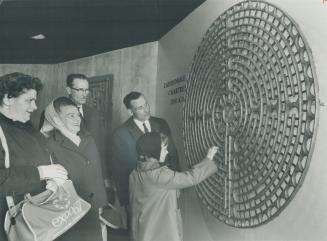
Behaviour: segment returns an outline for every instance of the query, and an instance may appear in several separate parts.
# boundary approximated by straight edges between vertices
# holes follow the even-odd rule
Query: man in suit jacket
[[[95,138],[98,133],[94,133],[98,124],[100,116],[96,112],[94,108],[91,108],[85,105],[90,92],[89,87],[89,83],[87,77],[83,74],[71,74],[67,76],[66,83],[66,90],[69,96],[77,106],[82,118],[82,126],[92,134]]]
[[[118,195],[121,205],[128,206],[129,202],[129,193],[128,186],[129,175],[136,166],[138,158],[136,150],[136,142],[140,136],[147,132],[160,132],[166,134],[169,139],[169,144],[168,148],[169,154],[165,161],[166,165],[173,170],[180,170],[179,166],[177,150],[176,149],[173,141],[168,123],[163,119],[151,116],[149,105],[144,95],[138,92],[131,92],[125,96],[123,101],[131,117],[114,131],[113,138],[113,152],[112,163],[114,178],[116,182]]]

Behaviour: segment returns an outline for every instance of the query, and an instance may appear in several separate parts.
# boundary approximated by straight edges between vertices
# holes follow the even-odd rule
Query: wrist
[[[206,158],[210,160],[213,160],[213,157],[209,155],[207,155]]]

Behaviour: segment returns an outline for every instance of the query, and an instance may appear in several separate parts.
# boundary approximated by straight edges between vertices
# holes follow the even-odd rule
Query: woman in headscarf
[[[78,194],[85,200],[92,205],[90,212],[71,229],[61,236],[58,240],[63,241],[103,241],[99,218],[99,209],[107,204],[107,199],[100,164],[99,154],[94,140],[90,134],[84,130],[80,130],[81,118],[76,105],[68,97],[58,97],[45,108],[45,121],[41,130],[44,135],[48,137],[47,145],[49,149],[54,157],[54,162],[59,163],[66,168]],[[104,232],[107,230],[103,226],[102,231]],[[103,237],[106,238],[106,232]]]
[[[31,125],[30,120],[31,114],[37,109],[36,102],[37,94],[42,88],[42,84],[40,80],[32,76],[17,72],[5,75],[0,78],[0,124],[3,130],[4,136],[9,148],[4,147],[4,139],[1,139],[0,152],[0,240],[3,241],[7,240],[3,227],[4,225],[5,214],[8,209],[5,197],[12,196],[16,204],[24,198],[24,194],[29,193],[32,195],[37,194],[45,190],[45,180],[67,180],[67,171],[60,165],[50,165],[50,160],[49,155],[44,144],[44,137]],[[9,168],[6,164],[5,157],[9,151]]]
[[[166,166],[161,166],[165,159],[167,154],[168,140],[167,136],[154,132],[143,134],[138,140],[136,144],[136,148],[139,158],[137,168],[133,170],[129,177],[131,215],[132,241],[182,241],[182,228],[181,215],[177,203],[180,189],[196,185],[217,171],[217,166],[213,158],[219,148],[213,147],[209,148],[206,157],[189,171],[181,172],[177,172],[170,169]]]

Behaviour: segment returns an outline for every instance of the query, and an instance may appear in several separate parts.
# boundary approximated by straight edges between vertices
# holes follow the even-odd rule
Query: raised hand
[[[206,156],[208,159],[212,160],[216,153],[217,153],[218,149],[218,148],[217,146],[213,146],[209,148]]]

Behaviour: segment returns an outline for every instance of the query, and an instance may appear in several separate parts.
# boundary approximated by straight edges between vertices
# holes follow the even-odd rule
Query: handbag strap
[[[7,141],[2,128],[0,124],[0,137],[2,146],[5,152],[5,168],[9,168],[10,166],[9,151]]]
[[[9,151],[7,141],[2,128],[0,124],[0,137],[1,143],[5,153],[5,168],[9,168],[10,166]],[[6,199],[9,210],[10,209],[15,206],[14,200],[12,196],[6,196]]]

